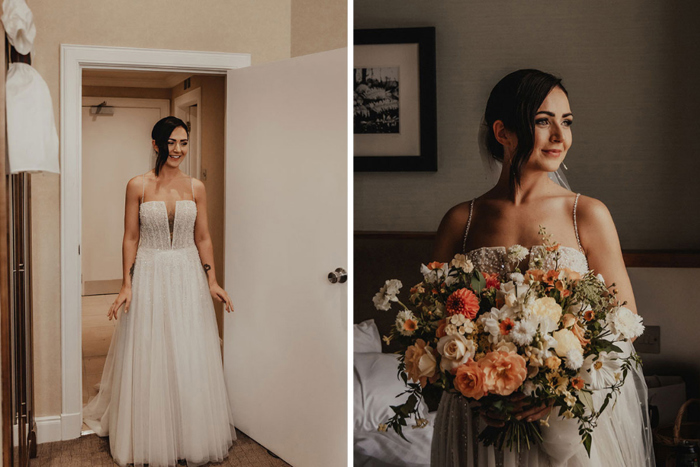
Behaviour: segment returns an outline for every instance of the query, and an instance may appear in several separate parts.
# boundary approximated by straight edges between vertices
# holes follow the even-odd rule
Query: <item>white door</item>
[[[230,294],[236,311],[224,321],[224,369],[237,427],[293,466],[345,466],[347,425],[346,346],[347,284],[331,284],[326,277],[339,266],[347,270],[347,49],[337,50],[231,71],[227,80],[227,99],[225,241],[226,289]]]

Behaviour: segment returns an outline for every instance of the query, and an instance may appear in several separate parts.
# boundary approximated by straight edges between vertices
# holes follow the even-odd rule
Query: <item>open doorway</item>
[[[82,148],[81,173],[81,222],[82,396],[83,404],[96,395],[116,322],[107,320],[107,311],[119,292],[122,282],[122,244],[124,217],[125,186],[132,177],[148,172],[155,166],[155,155],[151,145],[151,130],[156,121],[173,114],[185,121],[190,130],[190,151],[180,167],[183,172],[204,182],[208,195],[209,227],[215,254],[215,265],[220,281],[224,280],[223,242],[224,232],[224,173],[225,76],[170,72],[84,69],[82,73],[82,103],[81,136]],[[223,331],[222,305],[216,301],[215,308],[220,339]],[[81,433],[91,433],[90,429],[83,423]]]

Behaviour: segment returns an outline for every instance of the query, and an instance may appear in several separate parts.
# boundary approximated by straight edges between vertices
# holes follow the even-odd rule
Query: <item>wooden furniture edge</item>
[[[651,267],[660,268],[700,268],[700,250],[629,250],[623,249],[623,255],[626,266],[630,268],[647,268]],[[354,239],[371,240],[434,240],[436,232],[386,231],[354,231]]]

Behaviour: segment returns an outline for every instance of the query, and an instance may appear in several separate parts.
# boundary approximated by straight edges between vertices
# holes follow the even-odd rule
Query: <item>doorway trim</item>
[[[194,158],[189,158],[190,170],[189,175],[199,178],[202,174],[201,169],[201,117],[202,113],[201,88],[196,88],[188,92],[179,96],[172,100],[172,115],[186,121],[189,126],[189,123],[186,118],[184,107],[193,105],[197,106],[198,115],[196,129],[190,129],[190,136],[194,130],[195,142],[195,147]]]
[[[45,442],[73,439],[80,436],[82,424],[82,361],[80,256],[81,228],[82,169],[81,138],[82,70],[88,69],[157,71],[225,75],[228,70],[250,66],[251,54],[167,50],[61,44],[60,85],[60,121],[61,261],[61,379],[62,405],[60,423],[60,439],[42,438]],[[53,420],[51,435],[47,429],[45,435],[52,438],[59,433]]]

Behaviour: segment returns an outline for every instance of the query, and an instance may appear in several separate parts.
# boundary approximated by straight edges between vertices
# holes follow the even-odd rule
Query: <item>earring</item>
[[[563,166],[565,170],[568,170],[568,168],[564,162],[562,162],[562,166]]]

